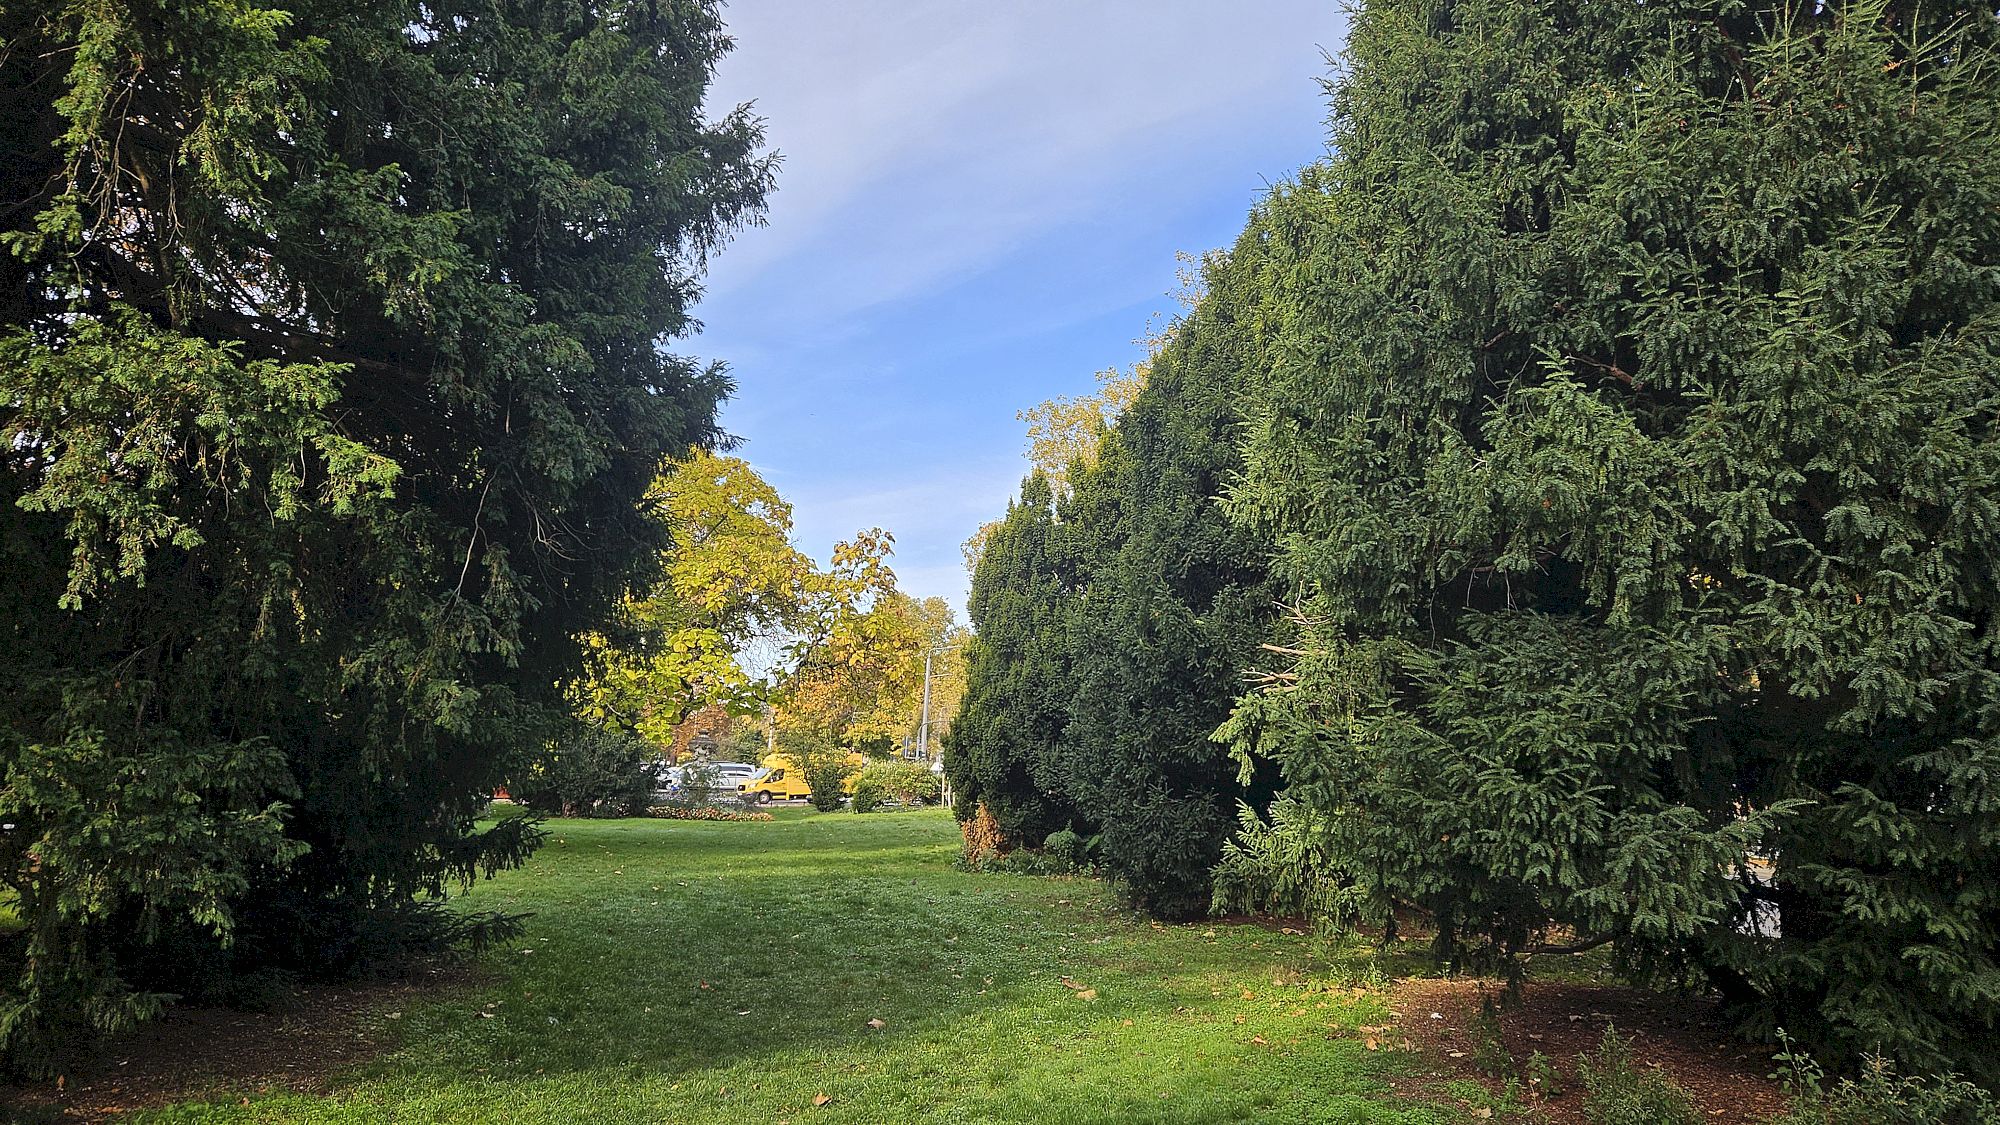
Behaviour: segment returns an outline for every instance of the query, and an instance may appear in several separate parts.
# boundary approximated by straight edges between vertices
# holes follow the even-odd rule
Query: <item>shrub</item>
[[[822,730],[807,729],[786,731],[780,734],[781,745],[797,767],[801,778],[811,789],[809,800],[813,807],[823,813],[837,810],[846,797],[845,783],[857,770],[847,751],[840,747],[830,734]]]
[[[1051,833],[1045,838],[1041,851],[1053,867],[1064,872],[1075,872],[1084,869],[1088,864],[1092,841],[1069,828],[1064,828]]]
[[[891,800],[910,805],[932,803],[940,798],[942,781],[924,765],[896,760],[875,760],[863,767],[855,781],[852,797],[855,812],[870,812]]]
[[[1505,1044],[1499,1020],[1498,1007],[1492,995],[1483,995],[1479,1015],[1474,1020],[1472,1029],[1474,1044],[1471,1058],[1476,1068],[1492,1077],[1505,1078],[1513,1075],[1516,1069],[1515,1061]]]
[[[1040,850],[1022,848],[989,857],[978,869],[987,873],[1032,876],[1053,876],[1075,874],[1074,869],[1070,868]]]
[[[879,784],[864,777],[857,781],[850,796],[852,811],[858,814],[874,812],[888,801],[888,795]]]
[[[1212,914],[1239,913],[1304,918],[1338,927],[1357,921],[1367,900],[1344,874],[1327,847],[1322,815],[1309,806],[1282,795],[1272,805],[1268,825],[1249,805],[1238,805],[1238,834],[1224,845],[1221,858],[1213,870]],[[1384,910],[1379,917],[1393,935],[1394,914]]]
[[[693,808],[712,806],[733,807],[741,804],[741,794],[731,785],[723,783],[713,765],[703,762],[693,762],[681,768],[678,784],[661,799],[655,801],[654,805]]]
[[[969,870],[983,870],[1008,849],[1008,842],[996,817],[983,801],[974,806],[970,817],[961,821],[962,843],[961,866]]]
[[[1659,1070],[1650,1068],[1642,1070],[1635,1065],[1629,1041],[1608,1026],[1595,1060],[1580,1056],[1578,1071],[1584,1089],[1583,1114],[1592,1125],[1699,1125],[1704,1119],[1687,1094]]]
[[[1867,1058],[1858,1076],[1829,1085],[1820,1066],[1781,1030],[1778,1035],[1785,1048],[1777,1056],[1782,1068],[1778,1075],[1794,1099],[1792,1111],[1770,1124],[1781,1125],[1984,1125],[2000,1120],[2000,1101],[1987,1091],[1954,1074],[1921,1078],[1899,1075],[1891,1061],[1875,1055]]]
[[[1522,1072],[1523,1084],[1531,1100],[1550,1100],[1561,1096],[1564,1089],[1560,1074],[1550,1058],[1538,1050],[1532,1052]]]
[[[630,816],[644,814],[658,780],[654,747],[639,736],[613,727],[579,724],[568,738],[546,748],[509,790],[518,801],[536,813],[569,817],[588,816]]]

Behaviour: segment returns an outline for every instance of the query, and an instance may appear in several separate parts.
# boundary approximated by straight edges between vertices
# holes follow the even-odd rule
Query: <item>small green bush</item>
[[[977,869],[988,872],[1019,875],[1042,876],[1070,874],[1074,870],[1064,866],[1041,851],[1023,848],[1011,852],[986,855]]]
[[[874,811],[893,800],[908,805],[932,803],[940,798],[940,779],[921,764],[892,760],[877,760],[869,763],[862,769],[856,780],[852,797],[854,811],[858,813]]]
[[[1471,1057],[1476,1068],[1492,1077],[1505,1078],[1512,1076],[1516,1069],[1515,1061],[1505,1044],[1500,1025],[1498,1007],[1492,995],[1482,997],[1481,1009],[1473,1024],[1474,1045]]]
[[[1044,856],[1053,868],[1065,873],[1080,871],[1087,866],[1088,840],[1071,829],[1066,828],[1050,833],[1045,839],[1041,849]]]
[[[878,783],[866,777],[865,769],[862,776],[856,783],[850,797],[852,811],[858,814],[876,811],[888,801],[888,795]]]
[[[609,726],[578,724],[567,737],[547,745],[509,787],[514,798],[536,814],[570,817],[618,817],[644,815],[657,782],[655,747],[636,734]]]
[[[1608,1026],[1595,1060],[1579,1056],[1579,1076],[1584,1087],[1583,1114],[1592,1125],[1700,1125],[1705,1120],[1686,1092],[1657,1069],[1641,1069],[1634,1063],[1630,1042]]]
[[[1956,1074],[1916,1078],[1898,1074],[1890,1060],[1872,1056],[1866,1059],[1859,1075],[1829,1085],[1820,1065],[1780,1030],[1779,1077],[1794,1098],[1792,1111],[1769,1125],[1989,1125],[2000,1120],[2000,1099]]]
[[[1560,1074],[1550,1058],[1538,1050],[1533,1051],[1522,1073],[1523,1083],[1531,1100],[1550,1100],[1561,1096],[1564,1088]]]
[[[935,803],[941,796],[941,779],[922,764],[891,759],[873,760],[863,767],[856,779],[853,796],[854,812],[869,812],[893,800],[908,805]]]

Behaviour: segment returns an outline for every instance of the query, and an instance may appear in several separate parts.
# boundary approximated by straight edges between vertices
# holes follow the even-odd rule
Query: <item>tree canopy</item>
[[[971,605],[979,635],[950,768],[1010,833],[1071,817],[1106,834],[1164,826],[1145,794],[1173,793],[1187,817],[1224,792],[1207,762],[1209,704],[1234,675],[1246,688],[1218,730],[1249,769],[1279,770],[1283,799],[1249,809],[1225,858],[1223,900],[1307,905],[1337,918],[1421,916],[1449,964],[1513,967],[1524,953],[1606,945],[1634,976],[1707,983],[1756,1031],[1782,1027],[1842,1059],[1880,1051],[1906,1066],[1996,1076],[1988,1043],[2000,1021],[2000,665],[1993,638],[2000,350],[2000,28],[1990,7],[1883,2],[1662,7],[1584,0],[1373,0],[1359,8],[1332,92],[1332,154],[1265,199],[1234,253],[1066,492],[1037,477],[983,544]],[[1131,798],[1122,809],[1092,799],[1093,786]]]
[[[773,170],[748,111],[704,117],[708,74],[728,43],[711,4],[217,3],[53,3],[0,10],[0,195],[7,203],[0,276],[0,673],[0,868],[26,924],[21,976],[0,1001],[0,1043],[27,1052],[65,1022],[116,1028],[241,967],[324,972],[370,957],[369,921],[523,855],[533,839],[516,822],[481,831],[473,822],[511,757],[568,712],[561,685],[581,669],[581,638],[652,572],[669,530],[639,504],[661,459],[714,443],[723,372],[674,355],[706,256],[758,212]]]
[[[622,725],[661,747],[672,743],[674,729],[699,709],[714,703],[744,715],[761,709],[770,691],[755,660],[779,649],[807,620],[810,596],[823,582],[812,559],[792,544],[792,507],[742,459],[701,451],[665,467],[644,498],[671,530],[673,541],[661,557],[661,574],[651,587],[628,596],[610,627],[587,638],[595,656],[590,674],[578,684],[582,713],[589,719]]]

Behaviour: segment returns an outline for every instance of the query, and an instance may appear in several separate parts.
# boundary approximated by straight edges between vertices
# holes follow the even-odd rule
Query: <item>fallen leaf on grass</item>
[[[879,1030],[886,1026],[886,1022],[879,1018],[871,1018],[865,1025],[872,1029]]]
[[[817,1107],[822,1107],[830,1103],[832,1100],[830,1096],[820,1093],[813,1100],[813,1105]]]
[[[1257,1045],[1268,1045],[1266,1038],[1260,1035],[1256,1035],[1251,1038],[1250,1042]]]
[[[1078,999],[1086,1001],[1093,1001],[1097,999],[1098,995],[1097,990],[1093,988],[1078,991],[1075,995]]]

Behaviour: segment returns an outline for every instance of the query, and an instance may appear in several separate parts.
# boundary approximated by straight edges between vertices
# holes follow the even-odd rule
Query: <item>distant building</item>
[[[675,728],[671,749],[672,760],[677,761],[690,757],[703,760],[713,759],[718,749],[733,731],[736,720],[720,704],[711,704],[698,711]]]

